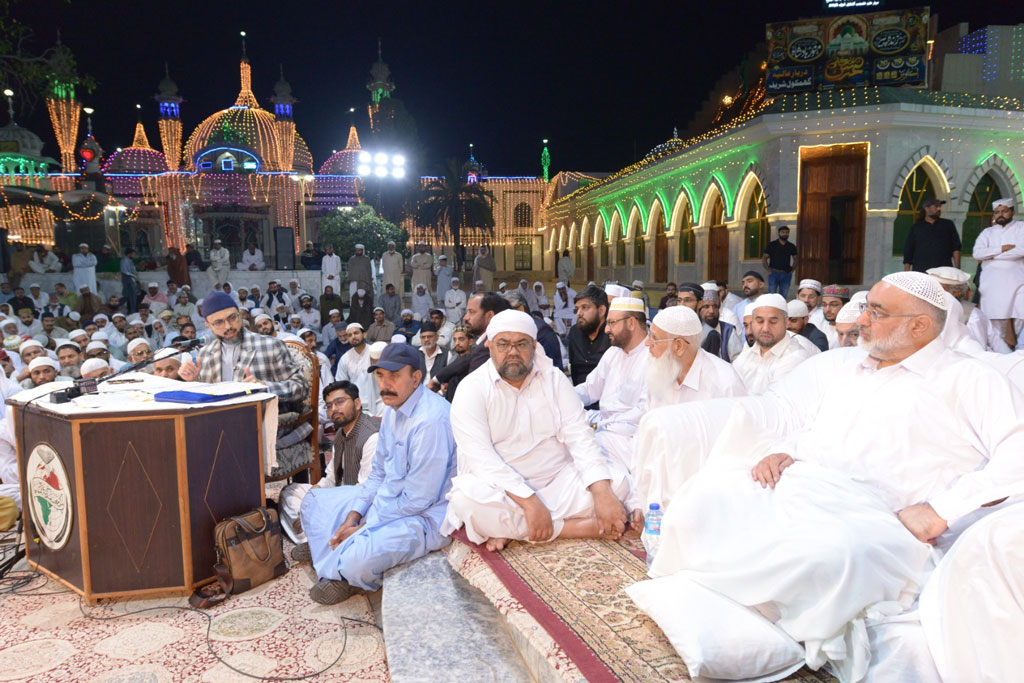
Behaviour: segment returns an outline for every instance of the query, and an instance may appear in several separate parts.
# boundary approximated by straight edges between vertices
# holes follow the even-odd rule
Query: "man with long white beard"
[[[485,331],[491,358],[478,370],[462,380],[451,409],[452,429],[458,449],[458,474],[452,481],[448,510],[440,533],[448,535],[463,526],[470,541],[486,544],[489,550],[501,550],[510,539],[541,543],[560,538],[619,538],[626,527],[626,514],[622,502],[629,491],[628,474],[608,460],[597,443],[566,375],[556,369],[536,343],[536,324],[531,316],[521,311],[506,310],[494,315]]]
[[[632,439],[640,419],[647,410],[646,390],[644,385],[645,369],[651,354],[645,343],[647,337],[646,312],[643,301],[630,297],[618,297],[610,304],[605,326],[611,345],[583,383],[575,386],[576,393],[585,407],[600,401],[600,411],[597,426],[597,439],[610,459],[628,471],[631,467],[634,457]]]
[[[757,395],[765,393],[770,384],[778,380],[807,358],[820,352],[812,343],[786,329],[788,309],[785,299],[780,294],[764,294],[751,304],[751,317],[750,330],[755,340],[754,345],[745,349],[733,364],[751,394]]]
[[[803,417],[803,428],[780,439],[758,431],[745,411],[734,412],[704,468],[677,491],[666,514],[651,575],[706,590],[703,610],[732,609],[730,626],[707,635],[722,652],[738,651],[737,635],[768,620],[803,646],[805,663],[815,670],[827,663],[842,681],[862,681],[872,656],[864,619],[900,613],[911,605],[924,581],[933,557],[932,543],[954,522],[989,502],[1024,492],[1024,421],[1024,395],[994,369],[949,349],[939,336],[949,303],[939,285],[923,273],[903,272],[888,275],[871,289],[860,317],[860,350],[831,351],[811,387],[813,411]],[[755,676],[756,658],[735,659],[732,674],[737,679]],[[686,614],[694,606],[682,598],[672,608]]]
[[[648,405],[651,409],[672,404],[716,398],[746,396],[747,391],[741,378],[730,364],[700,348],[702,324],[696,313],[684,305],[664,308],[654,317],[646,342],[650,355],[645,372],[645,381],[648,394]]]

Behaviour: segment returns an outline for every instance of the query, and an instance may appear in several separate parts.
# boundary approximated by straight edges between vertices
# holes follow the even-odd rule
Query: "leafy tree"
[[[393,223],[378,216],[373,207],[366,204],[359,204],[354,207],[336,211],[319,221],[318,239],[323,246],[331,245],[340,256],[346,258],[354,253],[355,244],[364,244],[366,256],[377,258],[384,252],[389,241],[395,241],[397,250],[408,256],[406,245],[409,239],[408,232]]]
[[[479,231],[491,235],[495,224],[493,213],[494,194],[478,183],[467,183],[468,164],[461,164],[457,159],[451,158],[446,162],[442,174],[424,187],[417,214],[418,225],[430,227],[436,240],[453,244],[456,254],[460,253],[462,241],[462,231],[466,229]]]
[[[69,48],[60,42],[59,36],[56,44],[44,50],[39,50],[34,30],[13,16],[12,9],[18,0],[0,0],[0,83],[16,92],[19,113],[23,115],[30,114],[42,99],[48,95],[55,81],[72,87],[79,86],[91,93],[96,84],[92,77],[79,75],[75,58]]]

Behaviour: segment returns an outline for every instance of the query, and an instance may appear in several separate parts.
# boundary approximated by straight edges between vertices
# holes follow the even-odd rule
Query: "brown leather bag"
[[[193,607],[204,609],[218,604],[231,595],[249,590],[286,573],[288,569],[284,558],[280,524],[277,511],[261,507],[243,515],[231,517],[217,524],[213,533],[218,562],[214,566],[217,582],[194,592],[188,601]]]

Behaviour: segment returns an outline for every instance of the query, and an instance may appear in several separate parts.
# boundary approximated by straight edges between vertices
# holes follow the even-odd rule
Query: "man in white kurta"
[[[494,274],[496,270],[496,263],[489,249],[486,245],[482,245],[479,249],[478,255],[474,258],[472,271],[474,282],[481,282],[483,287],[482,291],[493,291],[494,285]]]
[[[325,253],[321,260],[321,290],[323,291],[327,286],[331,286],[336,293],[341,291],[341,260],[339,256],[335,254],[333,245],[329,244],[325,246]]]
[[[491,359],[461,381],[452,404],[451,419],[458,451],[458,475],[453,479],[447,514],[440,532],[449,535],[464,525],[468,539],[498,551],[508,539],[544,542],[560,538],[619,538],[625,527],[626,517],[622,502],[628,493],[627,472],[608,461],[601,451],[567,376],[553,366],[536,342],[536,324],[530,315],[509,309],[494,315],[485,332]]]
[[[632,440],[641,417],[647,410],[646,368],[651,354],[645,342],[647,336],[646,315],[642,300],[627,297],[618,297],[610,303],[605,326],[611,345],[585,380],[574,388],[583,405],[590,405],[600,400],[600,410],[597,425],[597,437],[603,449],[612,461],[627,471],[631,471],[634,457]]]
[[[213,242],[213,247],[209,253],[209,272],[214,290],[220,291],[223,285],[227,280],[228,274],[231,268],[231,261],[230,252],[222,246],[222,241],[216,238]]]
[[[250,243],[248,247],[242,254],[240,263],[236,266],[238,270],[249,271],[260,271],[265,270],[265,264],[262,251],[256,247],[255,243]]]
[[[985,350],[1000,353],[1008,353],[1012,351],[999,332],[979,307],[970,301],[969,274],[951,265],[929,269],[925,272],[937,280],[944,290],[954,297],[960,306],[959,323],[966,327],[967,334]]]
[[[973,255],[982,267],[979,288],[982,310],[1001,334],[1007,338],[1011,324],[1017,338],[1016,349],[1024,349],[1024,221],[1015,220],[1015,200],[1003,198],[993,202],[993,225],[982,231],[975,243]]]
[[[841,680],[861,680],[871,657],[864,618],[897,614],[911,605],[925,578],[934,551],[930,545],[953,522],[991,501],[1024,492],[1024,421],[1024,395],[995,370],[948,348],[938,335],[944,321],[946,300],[939,285],[923,273],[903,272],[891,274],[872,288],[861,318],[861,349],[829,351],[837,361],[806,387],[814,400],[801,406],[808,409],[803,429],[779,439],[759,435],[735,414],[719,438],[730,440],[674,497],[663,522],[660,548],[651,569],[651,577],[674,575],[694,581],[732,601],[751,608],[750,619],[768,618],[805,648],[806,663],[817,670],[828,661]]]
[[[796,298],[804,302],[807,306],[809,313],[809,317],[808,322],[816,326],[820,331],[824,321],[823,311],[821,307],[821,295],[823,286],[820,281],[812,279],[802,279],[798,285]]]
[[[81,243],[79,246],[79,251],[72,256],[73,274],[73,280],[76,291],[83,285],[89,286],[91,292],[98,292],[96,280],[96,270],[97,260],[96,256],[89,251],[89,247],[87,243]]]
[[[342,355],[338,362],[335,377],[336,381],[346,380],[358,386],[363,412],[372,417],[380,417],[383,412],[383,405],[380,397],[379,388],[372,374],[368,372],[371,362],[371,356],[369,347],[365,341],[365,332],[361,324],[353,322],[347,326],[348,342],[352,347]]]
[[[466,293],[460,289],[460,281],[458,277],[451,277],[451,288],[446,292],[444,301],[439,303],[443,303],[448,320],[454,324],[460,324],[466,311],[467,300]]]
[[[556,290],[553,299],[553,316],[556,332],[561,336],[565,336],[576,321],[575,306],[576,291],[563,282],[559,281],[556,285]]]
[[[404,268],[404,258],[401,253],[397,252],[395,242],[389,240],[386,251],[381,255],[382,281],[382,287],[392,284],[395,288],[395,292],[399,298],[404,297],[404,279],[405,275]]]
[[[746,347],[733,362],[733,366],[743,380],[749,393],[754,395],[763,394],[773,382],[777,381],[807,358],[819,352],[809,341],[806,345],[801,344],[797,336],[786,330],[788,312],[786,300],[780,294],[766,294],[760,296],[751,306],[751,331],[755,339],[754,346]]]
[[[686,306],[673,306],[659,311],[652,321],[650,332],[645,342],[650,354],[646,367],[645,382],[648,394],[647,403],[648,409],[688,402],[718,398],[746,396],[748,392],[741,378],[731,364],[700,348],[703,324],[697,314]]]
[[[438,257],[438,264],[434,271],[436,282],[436,299],[439,305],[443,304],[445,295],[451,287],[451,283],[453,270],[448,264],[448,259],[446,255],[442,254]]]
[[[53,252],[44,245],[39,245],[28,264],[29,268],[34,272],[40,274],[51,272],[61,272],[61,266],[60,260]]]
[[[422,284],[429,294],[433,268],[434,264],[432,255],[426,251],[427,245],[421,241],[416,246],[416,252],[410,259],[410,263],[412,272],[411,279],[411,288],[415,293],[418,285]]]

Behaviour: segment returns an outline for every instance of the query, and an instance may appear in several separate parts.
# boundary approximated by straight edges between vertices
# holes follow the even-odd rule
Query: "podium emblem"
[[[58,453],[49,444],[39,443],[31,452],[27,461],[25,473],[27,481],[28,501],[33,523],[42,543],[52,550],[59,550],[67,544],[71,534],[73,515],[72,500],[67,472]]]

